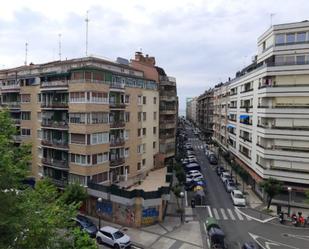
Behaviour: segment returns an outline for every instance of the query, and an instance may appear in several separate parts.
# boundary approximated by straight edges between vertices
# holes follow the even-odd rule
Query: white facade
[[[230,82],[229,89],[229,109],[228,134],[230,151],[245,163],[261,178],[273,177],[286,183],[309,184],[309,22],[302,22],[273,26],[258,39],[258,51],[257,59],[252,68]]]
[[[194,122],[195,124],[197,121],[197,97],[195,97],[191,99],[187,102],[187,112],[186,116],[187,116],[186,118]]]

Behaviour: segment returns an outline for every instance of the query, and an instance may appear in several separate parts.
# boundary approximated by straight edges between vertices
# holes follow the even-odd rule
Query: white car
[[[221,175],[221,179],[224,184],[226,180],[231,177],[229,173],[227,172],[222,172]]]
[[[238,190],[232,190],[231,192],[231,196],[233,204],[236,206],[246,206],[246,201],[244,197],[242,192]]]
[[[131,246],[131,241],[129,236],[127,235],[126,235],[119,230],[110,226],[107,226],[100,228],[96,236],[97,242],[100,244],[105,243],[118,249],[126,248],[130,248]]]
[[[197,173],[201,174],[202,173],[198,170],[192,170],[188,172],[187,175],[197,174]]]

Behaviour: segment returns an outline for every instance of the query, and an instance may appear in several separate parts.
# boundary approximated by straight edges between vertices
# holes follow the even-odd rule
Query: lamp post
[[[291,200],[291,196],[292,188],[290,187],[287,188],[289,194],[288,203],[288,216],[290,216],[290,212],[291,206],[290,208]]]
[[[101,207],[101,203],[103,202],[102,198],[98,198],[97,201],[97,211],[99,219],[99,230],[101,227],[101,213],[100,215]]]
[[[185,222],[184,221],[183,212],[184,214],[184,201],[183,203],[184,199],[184,194],[185,196],[184,192],[181,191],[179,195],[180,195],[181,201],[181,223]]]

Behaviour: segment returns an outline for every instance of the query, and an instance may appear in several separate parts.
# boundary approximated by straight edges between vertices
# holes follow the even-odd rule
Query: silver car
[[[131,241],[129,236],[123,233],[119,230],[110,226],[106,226],[101,228],[100,228],[96,236],[97,242],[100,244],[105,243],[118,249],[126,248],[130,248],[131,246]]]

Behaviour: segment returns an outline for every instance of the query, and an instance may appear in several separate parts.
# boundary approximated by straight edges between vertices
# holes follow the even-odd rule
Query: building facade
[[[259,187],[255,183],[267,178],[272,177],[284,182],[285,186],[290,186],[294,189],[302,190],[309,187],[309,86],[309,21],[304,22],[274,25],[258,38],[258,54],[253,63],[237,74],[236,78],[229,83],[229,104],[228,137],[229,149],[235,157],[251,176],[255,190],[260,191]]]
[[[14,138],[16,143],[32,143],[32,176],[36,178],[49,177],[58,187],[63,187],[70,182],[76,182],[86,186],[88,182],[108,184],[127,182],[133,184],[145,177],[147,173],[158,165],[165,166],[160,160],[162,153],[166,157],[175,155],[169,152],[175,149],[175,134],[176,118],[173,128],[161,126],[161,99],[164,95],[160,87],[161,82],[171,83],[173,90],[173,111],[169,110],[174,116],[177,112],[177,104],[176,81],[173,77],[164,81],[158,72],[151,77],[141,68],[137,68],[126,60],[120,59],[115,62],[93,57],[86,57],[77,59],[58,61],[37,65],[29,65],[0,71],[1,103],[1,108],[8,109],[19,133]],[[160,133],[163,128],[169,136],[164,139],[167,150],[161,151],[161,140]]]
[[[214,98],[214,93],[213,89],[209,89],[197,98],[197,123],[204,136],[206,139],[211,137],[213,133],[213,117],[214,105],[214,101],[213,96]]]
[[[188,99],[187,98],[186,107],[186,119],[187,119],[196,124],[197,122],[197,97],[192,98]]]

